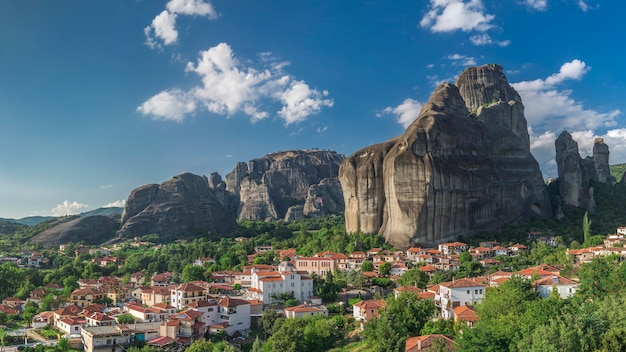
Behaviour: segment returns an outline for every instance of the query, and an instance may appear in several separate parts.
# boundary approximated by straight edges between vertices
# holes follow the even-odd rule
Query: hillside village
[[[248,257],[249,263],[254,263],[256,257],[271,253],[277,264],[251,264],[243,266],[243,270],[213,271],[207,279],[185,281],[180,272],[163,272],[146,275],[145,271],[138,271],[128,277],[102,276],[96,279],[82,278],[76,281],[77,288],[64,298],[62,285],[50,284],[32,289],[26,298],[2,297],[1,314],[14,320],[28,319],[28,337],[52,343],[65,338],[71,347],[89,352],[106,351],[119,352],[139,342],[159,349],[178,350],[211,336],[221,336],[238,348],[251,343],[255,331],[261,329],[264,311],[275,311],[289,319],[320,315],[325,317],[343,314],[361,330],[370,322],[377,319],[388,303],[385,297],[407,295],[432,302],[438,310],[432,320],[442,319],[470,328],[482,319],[475,308],[490,290],[516,277],[528,280],[539,297],[546,298],[556,295],[562,299],[570,299],[579,289],[578,277],[565,277],[563,265],[540,264],[519,270],[500,270],[503,259],[527,256],[530,246],[517,243],[505,247],[495,241],[485,241],[474,247],[461,242],[442,243],[436,248],[409,248],[404,251],[375,248],[346,254],[326,251],[309,256],[298,255],[295,248],[275,249],[270,245],[258,245]],[[615,233],[606,237],[603,245],[566,251],[574,267],[608,255],[626,258],[626,227],[619,227]],[[359,275],[364,281],[341,288],[333,300],[315,295],[323,278],[338,274]],[[108,267],[123,265],[123,259],[115,257],[115,248],[89,247],[80,245],[74,251],[75,257],[90,253],[93,265]],[[406,339],[405,351],[424,351],[435,341],[444,342],[452,351],[456,345],[452,336],[433,334]],[[29,251],[18,257],[1,256],[1,262],[27,267],[42,267],[50,264],[40,251]],[[433,277],[457,272],[469,263],[482,267],[479,275],[469,275],[433,284]],[[555,247],[561,244],[557,238],[529,232],[528,239],[535,245]],[[29,318],[27,306],[41,307],[44,299],[54,296],[51,310],[38,312]],[[192,265],[204,271],[220,258],[197,257]],[[55,329],[54,338],[49,341],[37,331]],[[66,245],[61,245],[59,251],[66,251]],[[152,244],[137,242],[136,246]],[[414,284],[407,284],[407,280],[415,280]],[[237,238],[241,242],[249,239]]]

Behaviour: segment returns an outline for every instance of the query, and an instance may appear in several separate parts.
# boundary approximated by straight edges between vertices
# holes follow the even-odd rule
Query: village
[[[340,305],[342,314],[348,314],[362,327],[377,317],[386,304],[384,295],[389,293],[395,296],[406,293],[434,302],[439,311],[438,318],[473,326],[480,318],[473,307],[484,298],[488,288],[499,286],[515,275],[530,280],[533,287],[542,299],[556,293],[562,300],[573,296],[579,287],[578,279],[561,276],[563,266],[542,264],[515,271],[496,270],[481,276],[456,279],[420,288],[415,285],[392,285],[386,290],[373,286],[371,281],[362,287],[347,287],[340,292],[336,302],[325,302],[315,295],[313,278],[339,272],[358,272],[370,280],[383,277],[395,282],[411,269],[423,272],[430,278],[437,273],[459,270],[464,256],[478,262],[485,268],[500,265],[497,258],[523,256],[529,248],[519,243],[505,247],[494,241],[486,241],[473,248],[462,242],[443,243],[436,248],[410,248],[405,251],[393,251],[377,248],[345,254],[326,251],[307,257],[297,255],[295,249],[275,249],[268,245],[255,247],[255,252],[247,258],[252,264],[256,256],[273,252],[280,260],[277,265],[253,264],[244,266],[242,271],[218,271],[210,273],[210,279],[181,282],[181,273],[161,272],[148,277],[141,271],[134,273],[126,283],[122,277],[104,276],[97,279],[78,279],[78,286],[57,309],[38,313],[32,318],[27,335],[35,343],[52,344],[60,338],[68,340],[71,347],[82,349],[86,352],[121,351],[137,341],[160,349],[178,350],[210,335],[220,335],[239,345],[251,337],[251,331],[259,328],[259,321],[266,309],[275,309],[286,318],[338,314],[328,309],[330,305]],[[604,245],[566,251],[574,265],[589,262],[594,258],[612,255],[626,258],[626,227],[619,227],[615,233],[606,237]],[[3,297],[0,312],[10,316],[19,316],[30,301],[39,304],[44,296],[64,290],[60,285],[50,284],[32,290],[27,298]],[[100,266],[121,265],[121,260],[113,256],[114,249],[77,246],[75,256],[83,253],[100,254],[91,261]],[[411,337],[406,342],[406,351],[421,351],[434,340],[443,340],[453,348],[453,340],[443,335]],[[47,260],[37,251],[26,253],[20,258],[0,257],[2,261],[36,268]],[[531,232],[529,239],[551,246],[559,245],[558,239]],[[194,266],[205,267],[215,262],[216,258],[203,257],[195,259]],[[36,332],[51,328],[57,332],[56,337],[48,340]]]

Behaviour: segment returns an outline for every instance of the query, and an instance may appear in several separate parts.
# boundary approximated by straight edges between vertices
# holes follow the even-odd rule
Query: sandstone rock
[[[236,227],[236,223],[233,217],[221,206],[209,185],[209,181],[206,177],[183,173],[159,185],[153,184],[140,187],[132,191],[126,203],[122,218],[122,227],[118,232],[118,236],[129,236],[150,234],[169,235],[187,234],[196,232],[224,234]],[[220,184],[214,177],[211,182]]]
[[[302,219],[304,218],[304,213],[303,208],[305,208],[301,205],[295,205],[297,206],[292,206],[288,208],[284,219],[286,221],[292,221]]]
[[[437,88],[416,119],[403,134],[383,143],[364,148],[346,159],[341,166],[339,178],[344,195],[347,232],[359,231],[382,234],[392,245],[403,248],[418,244],[434,244],[485,229],[501,228],[507,224],[532,217],[551,217],[551,211],[546,189],[537,163],[529,150],[529,138],[520,97],[508,83],[499,65],[488,65],[466,69],[454,84],[444,83]]]
[[[555,142],[556,156],[559,178],[559,192],[565,204],[576,206],[591,212],[596,211],[596,206],[593,194],[593,188],[590,183],[590,180],[608,184],[612,184],[614,178],[610,175],[609,160],[609,148],[600,137],[594,140],[593,155],[582,159],[579,153],[578,144],[567,131],[563,131]]]
[[[336,177],[341,163],[345,158],[341,155],[331,151],[312,149],[314,150],[296,150],[273,153],[267,155],[262,158],[250,160],[248,164],[238,163],[234,170],[225,177],[225,190],[234,196],[236,206],[227,202],[223,203],[230,211],[236,210],[233,214],[239,219],[263,220],[268,219],[284,219],[289,207],[296,205],[303,205],[308,195],[311,185],[318,185],[323,179]],[[331,200],[330,195],[323,204],[325,208],[317,211],[322,212],[334,212],[337,206]],[[329,183],[319,187],[329,187],[327,192],[334,192],[333,195],[336,199],[336,188]],[[317,212],[312,208],[308,207],[312,213]]]
[[[314,217],[323,216],[331,214],[338,214],[343,213],[345,206],[340,181],[335,177],[327,178],[321,180],[319,184],[310,186],[307,195],[303,210],[303,214],[308,217]]]

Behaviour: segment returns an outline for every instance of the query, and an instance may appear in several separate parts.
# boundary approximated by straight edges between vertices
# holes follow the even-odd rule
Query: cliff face
[[[579,153],[578,144],[567,131],[563,131],[555,142],[556,157],[559,179],[559,191],[562,199],[567,204],[582,208],[592,212],[596,210],[596,206],[593,194],[593,189],[589,180],[604,183],[611,184],[613,180],[610,174],[609,161],[609,148],[600,137],[594,140],[593,154],[591,157],[581,158]]]
[[[235,219],[224,209],[209,186],[209,180],[205,177],[185,173],[174,177],[160,185],[155,184],[142,186],[132,191],[126,203],[121,221],[122,226],[118,232],[119,236],[143,235],[154,233],[164,235],[174,235],[201,231],[222,234],[234,229],[236,225]]]
[[[295,150],[269,154],[262,158],[250,160],[248,164],[238,163],[231,173],[227,174],[224,181],[212,184],[211,188],[218,194],[217,190],[222,190],[226,194],[219,198],[226,209],[239,219],[263,220],[268,219],[281,219],[285,218],[290,207],[307,205],[301,210],[295,208],[290,211],[288,218],[293,219],[301,215],[310,216],[343,211],[343,201],[339,184],[336,180],[340,164],[345,158],[334,152],[322,150]]]
[[[437,88],[416,119],[403,134],[383,143],[364,148],[346,159],[341,166],[339,177],[345,200],[346,228],[348,232],[358,231],[380,233],[393,245],[404,248],[417,243],[434,244],[485,229],[499,228],[512,222],[533,217],[551,217],[551,209],[539,167],[529,150],[529,139],[521,98],[508,83],[499,65],[488,65],[466,69],[454,84],[444,83]]]

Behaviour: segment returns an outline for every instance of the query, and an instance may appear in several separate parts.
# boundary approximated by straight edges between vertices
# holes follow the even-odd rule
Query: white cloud
[[[170,0],[166,6],[167,10],[173,13],[188,15],[192,15],[205,16],[211,19],[216,19],[218,15],[211,3],[205,2],[202,0]]]
[[[421,26],[428,29],[433,32],[452,32],[457,30],[461,30],[467,32],[475,30],[480,31],[485,31],[492,27],[490,23],[495,17],[494,15],[486,14],[481,0],[470,0],[466,2],[462,0],[431,0],[430,9],[424,16],[420,22]]]
[[[80,210],[88,207],[89,205],[76,202],[70,202],[66,199],[63,203],[59,204],[51,210],[52,216],[59,216],[72,215],[80,212]]]
[[[395,107],[386,107],[383,111],[383,113],[396,115],[397,119],[397,122],[401,124],[405,129],[418,117],[420,112],[422,108],[422,103],[410,98],[406,98],[402,103]]]
[[[457,54],[452,54],[454,55],[449,55],[445,58],[451,60],[453,65],[468,66],[473,66],[477,64],[477,63],[474,57],[471,57],[463,55]]]
[[[303,121],[310,115],[319,113],[322,107],[332,107],[333,103],[332,99],[325,99],[328,95],[327,91],[320,92],[314,89],[312,91],[307,84],[303,82],[297,82],[281,94],[281,100],[283,106],[279,112],[279,114],[285,120],[286,124]]]
[[[106,184],[108,185],[102,185],[98,187],[103,190],[106,189],[111,189],[112,187],[112,185],[110,184]]]
[[[321,134],[328,130],[328,126],[323,126],[325,127],[319,127],[317,128],[317,132]]]
[[[507,46],[511,43],[510,40],[498,41],[494,41],[491,37],[490,35],[484,33],[482,34],[474,35],[470,37],[470,40],[473,44],[477,46],[481,46],[495,44],[502,47],[506,47]]]
[[[545,11],[547,8],[547,4],[548,6],[547,0],[525,0],[524,4],[528,7],[532,9],[540,11]]]
[[[218,15],[211,3],[200,0],[170,0],[166,5],[166,9],[155,17],[150,25],[144,28],[144,33],[146,37],[146,45],[152,48],[162,48],[162,45],[171,45],[176,43],[178,39],[178,32],[176,28],[176,22],[178,15],[187,15],[200,16],[212,19],[217,19]]]
[[[104,208],[119,207],[123,207],[125,206],[126,200],[117,200],[113,202],[111,202],[101,207]]]
[[[137,110],[145,115],[151,115],[154,119],[171,120],[180,122],[184,119],[184,115],[194,112],[196,108],[196,102],[187,93],[180,90],[174,89],[175,90],[163,91],[152,97],[138,107]]]
[[[182,121],[185,116],[202,108],[216,114],[231,116],[238,113],[247,114],[254,122],[270,116],[262,104],[266,101],[281,102],[282,108],[276,113],[288,124],[305,120],[311,115],[318,114],[323,107],[331,107],[334,101],[328,97],[328,92],[313,89],[303,81],[297,80],[283,71],[287,63],[275,59],[268,53],[261,54],[259,63],[253,68],[254,63],[246,65],[236,58],[230,46],[224,42],[202,52],[196,63],[188,62],[185,71],[197,74],[201,80],[201,84],[187,91],[175,89],[163,91],[149,99],[137,108],[143,115],[150,115],[156,119]]]
[[[176,42],[178,38],[178,32],[175,27],[176,18],[176,14],[171,13],[166,10],[164,10],[152,20],[152,24],[148,27],[144,28],[144,33],[147,37],[146,42],[151,48],[159,45],[152,36],[152,31],[156,37],[162,40],[164,45],[170,45]]]
[[[622,113],[618,109],[606,113],[584,108],[583,104],[571,98],[572,90],[560,90],[555,87],[567,80],[579,80],[591,69],[582,61],[576,59],[562,65],[558,73],[553,74],[545,79],[537,79],[533,81],[525,81],[512,84],[522,98],[525,108],[525,115],[530,125],[537,130],[588,130],[594,130],[600,126],[609,127],[615,125],[615,118]]]

